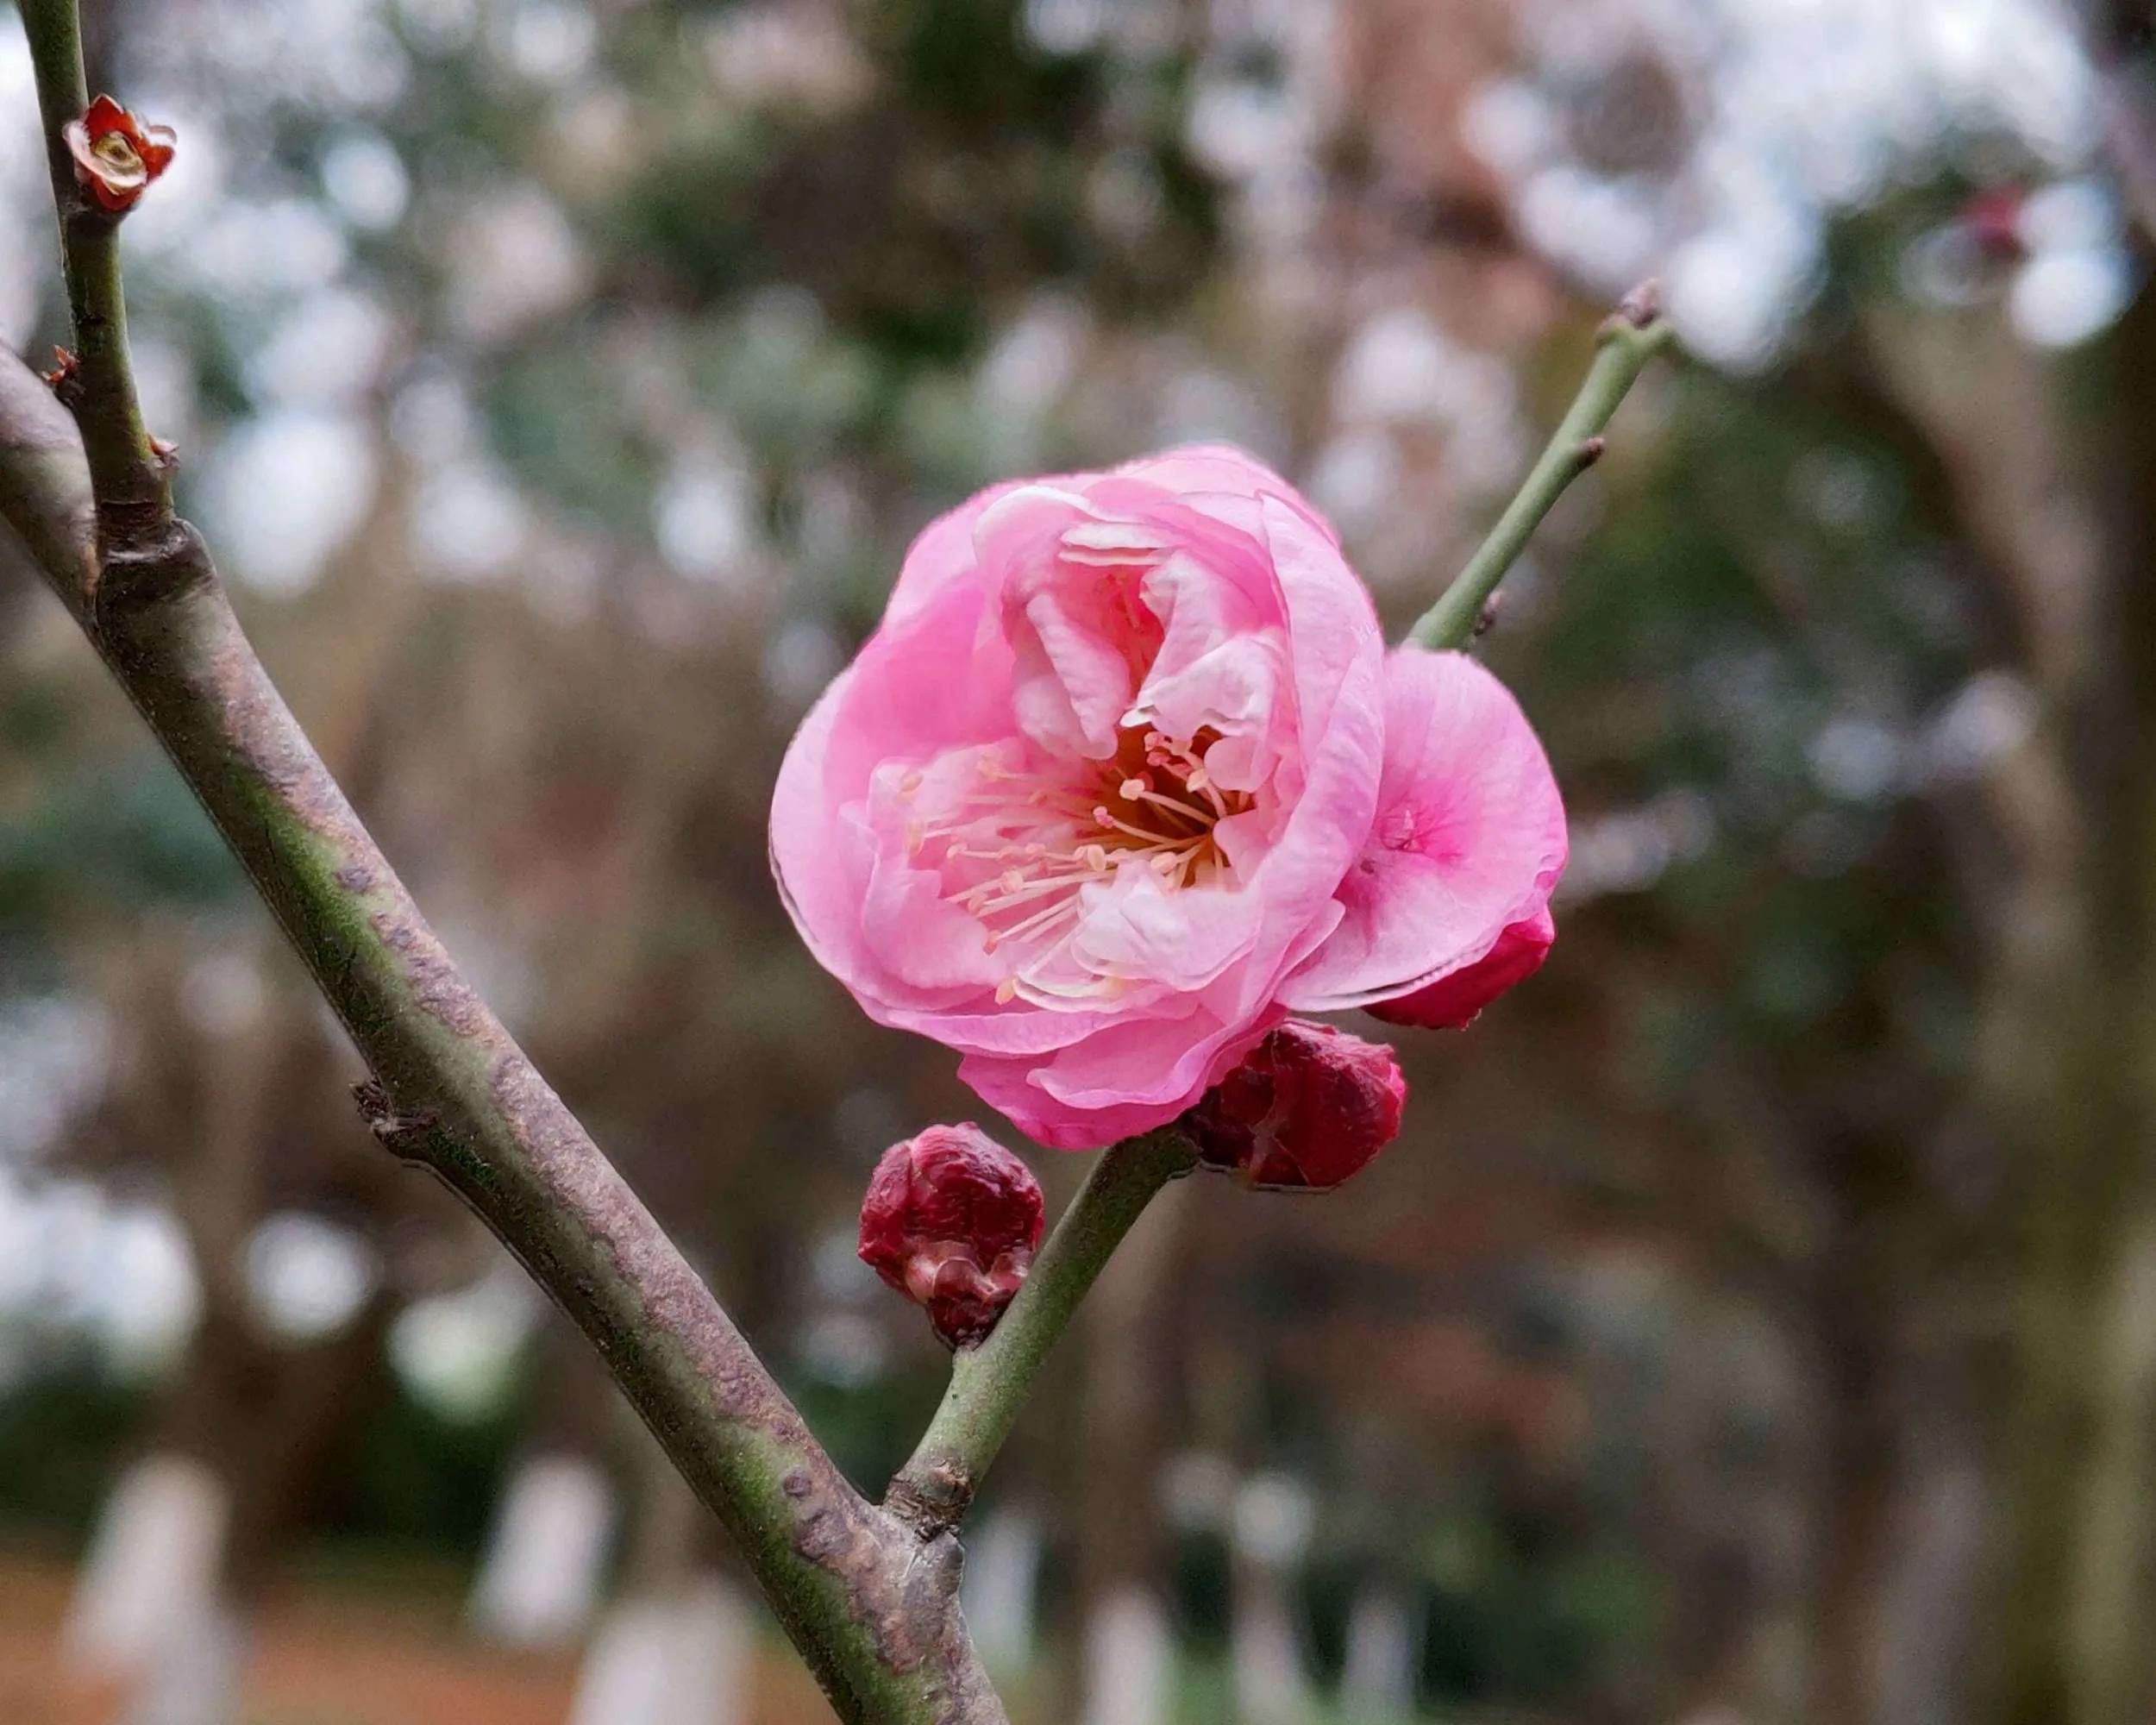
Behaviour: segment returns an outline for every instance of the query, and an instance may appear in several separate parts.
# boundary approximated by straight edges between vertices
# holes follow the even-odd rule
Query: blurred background
[[[1461,562],[1569,397],[1602,308],[1658,274],[1686,356],[1651,372],[1508,587],[1484,656],[1519,692],[1553,754],[1575,824],[1552,963],[1470,1030],[1402,1044],[1416,1095],[1400,1144],[1348,1190],[1307,1202],[1194,1181],[1153,1208],[1047,1373],[969,1537],[969,1615],[1022,1725],[2128,1725],[2156,1712],[2156,304],[2144,294],[2156,197],[2146,8],[1994,0],[91,0],[91,81],[179,131],[179,161],[127,227],[135,353],[150,411],[273,671],[454,951],[717,1287],[857,1481],[879,1487],[941,1392],[940,1350],[853,1257],[855,1205],[876,1154],[927,1120],[978,1114],[943,1051],[871,1027],[797,944],[766,876],[764,807],[789,730],[872,624],[911,534],[983,482],[1225,437],[1278,464],[1328,511],[1395,626]],[[375,1146],[347,1098],[359,1070],[213,837],[63,616],[0,545],[0,1717],[29,1725],[790,1725],[829,1716],[590,1357],[448,1196]],[[62,328],[27,55],[0,14],[0,336],[41,358]],[[1035,1155],[1056,1201],[1081,1163]]]

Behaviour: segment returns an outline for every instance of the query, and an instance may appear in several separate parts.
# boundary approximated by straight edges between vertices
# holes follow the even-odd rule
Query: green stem
[[[915,1452],[892,1483],[885,1506],[928,1536],[956,1527],[963,1517],[984,1475],[1006,1441],[1039,1368],[1116,1248],[1154,1196],[1169,1182],[1195,1166],[1196,1150],[1171,1127],[1122,1141],[1103,1153],[1050,1236],[1020,1291],[986,1341],[956,1355],[948,1393]]]
[[[1505,574],[1523,552],[1533,532],[1569,485],[1599,458],[1603,448],[1601,434],[1645,367],[1668,338],[1668,328],[1660,317],[1651,283],[1634,291],[1598,331],[1596,356],[1575,399],[1545,451],[1467,566],[1408,633],[1407,641],[1431,649],[1460,649],[1473,637],[1484,609]]]
[[[43,125],[78,370],[66,388],[79,428],[96,493],[101,537],[122,551],[147,546],[160,536],[170,513],[170,466],[155,450],[141,416],[131,366],[119,255],[120,215],[104,210],[82,191],[62,129],[85,113],[89,103],[75,0],[21,0]]]

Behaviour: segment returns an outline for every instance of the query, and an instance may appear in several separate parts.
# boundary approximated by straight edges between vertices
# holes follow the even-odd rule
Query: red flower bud
[[[987,1336],[1025,1279],[1044,1231],[1044,1199],[1037,1178],[1019,1158],[970,1122],[931,1127],[886,1151],[873,1176],[862,1209],[858,1254],[886,1283],[926,1308],[936,1332],[951,1347],[970,1346]]]
[[[1399,1132],[1407,1088],[1391,1049],[1320,1025],[1291,1019],[1274,1030],[1182,1118],[1181,1125],[1200,1150],[1203,1164],[1235,1172],[1247,1184],[1272,1189],[1326,1190],[1338,1186],[1370,1162]]]
[[[2017,261],[2027,254],[2027,242],[2021,229],[2026,196],[2018,187],[2004,186],[1979,191],[1966,200],[1962,209],[1962,220],[1966,232],[1984,258],[2001,262]]]
[[[1426,1027],[1463,1028],[1501,994],[1538,971],[1547,957],[1556,934],[1553,919],[1546,906],[1532,916],[1507,926],[1487,956],[1411,994],[1395,1000],[1373,1003],[1365,1008],[1372,1016],[1390,1023]]]
[[[78,179],[103,210],[116,214],[131,210],[148,185],[162,173],[175,154],[176,137],[171,127],[144,124],[109,95],[99,95],[82,116],[66,124],[62,133],[75,162]]]

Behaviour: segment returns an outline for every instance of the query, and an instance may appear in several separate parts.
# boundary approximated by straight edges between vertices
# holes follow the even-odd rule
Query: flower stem
[[[141,416],[132,373],[119,259],[120,215],[102,210],[82,192],[61,128],[83,114],[89,103],[75,0],[22,0],[22,8],[45,135],[78,376],[68,388],[95,488],[100,532],[108,556],[164,550],[170,523],[170,467],[154,446]]]
[[[1601,434],[1646,364],[1668,338],[1668,325],[1662,320],[1653,283],[1635,289],[1599,329],[1595,358],[1582,386],[1544,453],[1464,569],[1408,632],[1407,641],[1430,649],[1463,649],[1473,637],[1485,606],[1544,518],[1571,481],[1599,459],[1604,448]]]
[[[981,1480],[1008,1435],[1041,1364],[1111,1256],[1151,1200],[1166,1184],[1196,1165],[1196,1149],[1172,1127],[1124,1140],[1103,1152],[1045,1245],[1023,1287],[991,1334],[977,1346],[957,1352],[945,1398],[912,1458],[893,1478],[885,1506],[927,1536],[956,1527],[963,1517]]]

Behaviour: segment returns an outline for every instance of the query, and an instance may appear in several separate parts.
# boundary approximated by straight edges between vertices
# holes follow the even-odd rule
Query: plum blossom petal
[[[1412,994],[1389,1000],[1373,1003],[1366,1009],[1375,1017],[1391,1023],[1435,1028],[1463,1029],[1495,999],[1540,969],[1554,941],[1556,932],[1553,917],[1545,905],[1532,916],[1508,925],[1489,951],[1481,959],[1442,977]]]
[[[1540,745],[1509,692],[1483,668],[1463,655],[1402,647],[1388,659],[1385,762],[1370,840],[1340,885],[1342,926],[1282,993],[1294,1011],[1326,1011],[1400,1000],[1482,963],[1515,927],[1521,931],[1503,958],[1483,975],[1495,985],[1465,1015],[1536,967],[1526,961],[1568,855],[1563,803]],[[1451,999],[1470,998],[1463,983]],[[1441,1016],[1410,1022],[1457,1022]]]

